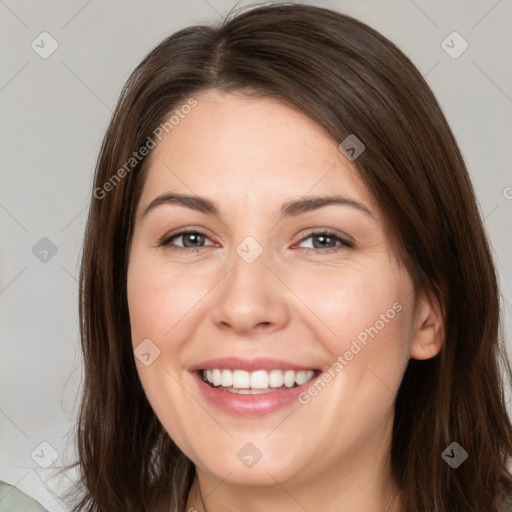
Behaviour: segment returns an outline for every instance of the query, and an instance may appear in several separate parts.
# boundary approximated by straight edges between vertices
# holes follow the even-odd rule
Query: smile
[[[239,369],[233,370],[216,368],[202,371],[202,377],[204,382],[217,389],[231,393],[242,394],[260,394],[284,390],[303,385],[309,382],[315,375],[319,371],[311,370],[303,370],[297,371],[293,370],[275,369],[268,371],[262,369],[251,372]]]
[[[320,366],[304,364],[298,361],[292,361],[263,356],[253,357],[229,355],[231,356],[200,361],[187,369],[195,386],[205,400],[207,406],[232,416],[252,417],[266,415],[291,406],[298,401],[299,395],[316,382],[321,376]]]

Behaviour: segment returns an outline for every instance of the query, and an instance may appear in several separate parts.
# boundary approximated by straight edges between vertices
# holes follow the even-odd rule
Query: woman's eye
[[[301,244],[308,240],[312,240],[312,247],[305,247],[306,251],[321,252],[326,253],[339,250],[345,247],[354,247],[351,242],[333,232],[327,231],[316,232],[311,233],[306,237],[301,240]],[[190,250],[195,253],[200,249],[206,246],[205,241],[209,239],[205,234],[198,231],[183,231],[168,237],[164,237],[159,245],[167,247],[172,250]],[[176,244],[181,238],[181,244]]]
[[[333,232],[327,231],[311,233],[300,241],[303,243],[307,240],[312,239],[312,247],[305,247],[309,251],[328,253],[334,251],[340,250],[344,247],[353,247],[353,244],[344,238]]]
[[[205,246],[203,244],[208,237],[204,234],[200,232],[196,231],[183,231],[169,237],[165,237],[162,241],[160,245],[168,247],[173,250],[190,249],[194,252],[198,252],[196,251]],[[179,239],[181,239],[183,245],[177,245],[173,242]]]

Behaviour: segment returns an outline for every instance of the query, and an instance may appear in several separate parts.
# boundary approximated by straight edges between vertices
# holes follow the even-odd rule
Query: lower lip
[[[299,395],[311,386],[321,374],[316,375],[309,381],[303,385],[284,390],[257,394],[239,394],[221,390],[212,387],[203,381],[201,372],[192,372],[193,376],[197,382],[200,390],[209,403],[226,413],[238,416],[258,416],[272,413],[280,409],[285,407],[298,400]]]

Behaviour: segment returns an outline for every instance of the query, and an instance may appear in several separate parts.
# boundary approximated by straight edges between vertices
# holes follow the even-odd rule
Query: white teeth
[[[221,379],[221,385],[224,387],[228,387],[232,386],[233,382],[233,378],[232,373],[228,370],[222,370]]]
[[[264,370],[261,370],[250,373],[250,388],[255,389],[264,389],[269,387],[269,373]]]
[[[275,369],[268,372],[265,370],[259,370],[252,372],[241,370],[217,369],[203,371],[203,379],[217,387],[219,386],[239,390],[241,394],[254,394],[249,390],[261,390],[271,388],[280,388],[284,386],[289,389],[295,385],[301,386],[312,379],[315,374],[314,370],[303,371],[283,370]]]
[[[239,389],[244,388],[249,388],[250,386],[250,373],[242,370],[235,370],[234,372],[233,370],[233,375],[232,386]]]
[[[284,385],[289,388],[293,387],[294,385],[296,376],[296,372],[289,370],[284,373]]]
[[[213,369],[212,372],[212,381],[211,381],[214,385],[215,386],[219,386],[221,383],[221,371],[218,369]]]
[[[305,371],[298,371],[296,377],[296,381],[298,385],[302,385],[306,383],[309,380],[307,376]]]
[[[284,378],[283,373],[281,370],[272,370],[269,374],[269,386],[275,388],[283,386],[284,382]]]

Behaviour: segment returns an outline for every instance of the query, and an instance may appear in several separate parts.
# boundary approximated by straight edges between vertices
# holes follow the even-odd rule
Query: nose
[[[231,330],[238,335],[247,335],[264,329],[269,332],[283,328],[289,320],[289,307],[292,294],[283,283],[284,279],[278,275],[279,273],[269,267],[269,259],[265,250],[255,260],[249,263],[235,251],[232,260],[232,265],[229,271],[214,289],[212,313],[213,320],[218,327],[224,330]]]

